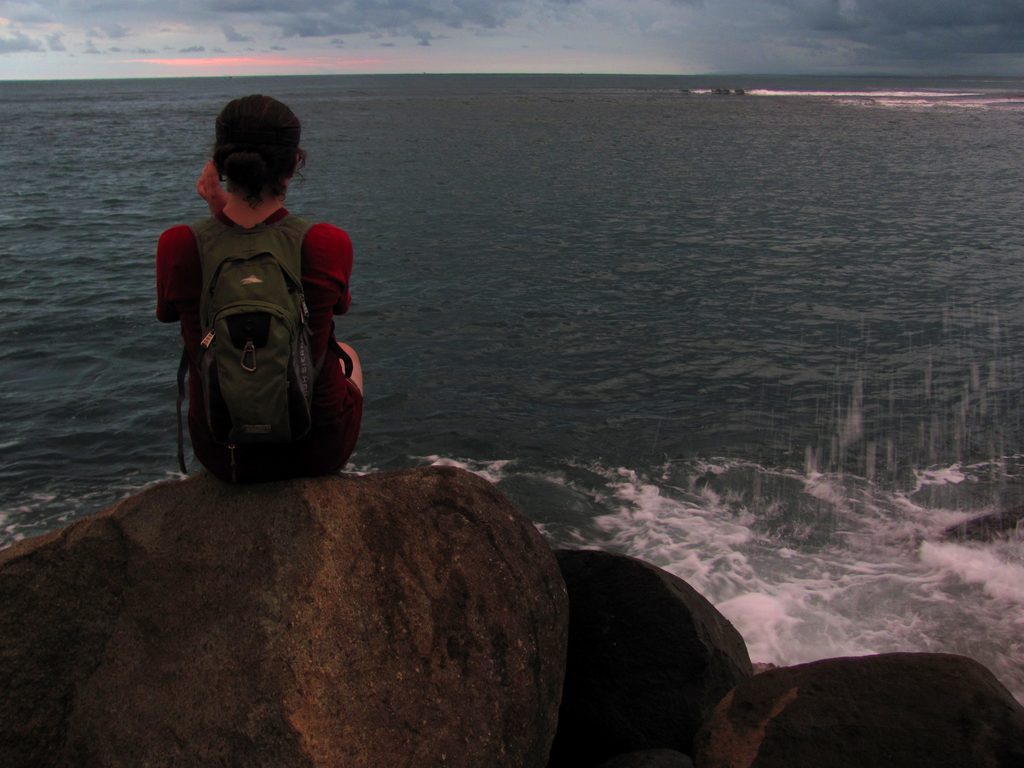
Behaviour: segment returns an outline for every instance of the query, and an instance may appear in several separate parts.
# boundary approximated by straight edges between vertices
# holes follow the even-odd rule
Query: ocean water
[[[716,604],[744,635],[754,659],[785,665],[830,656],[902,650],[960,652],[982,661],[1024,701],[1024,547],[1020,530],[986,541],[950,539],[942,531],[971,517],[1024,506],[1021,386],[1024,382],[1024,80],[853,78],[522,76],[380,76],[0,83],[0,260],[0,546],[59,527],[154,482],[175,478],[174,376],[180,345],[177,329],[154,320],[155,240],[165,227],[204,215],[193,186],[209,149],[214,115],[229,98],[260,91],[287,101],[303,119],[310,164],[288,194],[291,211],[346,227],[356,247],[352,313],[339,320],[339,334],[360,349],[366,372],[367,414],[351,470],[365,472],[435,463],[463,466],[496,481],[556,546],[599,547],[645,558],[685,578]],[[744,89],[745,95],[715,95],[715,88]]]

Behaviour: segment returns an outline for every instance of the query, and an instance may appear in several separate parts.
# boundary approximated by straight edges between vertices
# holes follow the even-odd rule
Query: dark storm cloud
[[[877,56],[893,61],[941,62],[943,58],[951,59],[988,54],[1024,53],[1024,1],[1011,0],[772,0],[788,12],[786,22],[806,31],[858,45],[863,57]]]
[[[196,7],[196,14],[213,14],[226,31],[235,19],[258,23],[282,37],[317,38],[339,38],[361,34],[411,37],[421,46],[429,46],[439,28],[462,29],[496,29],[527,12],[528,0],[372,0],[296,0],[289,2],[285,11],[279,0],[216,0]],[[567,2],[586,2],[586,0],[540,0],[555,5],[563,5]]]
[[[131,38],[145,35],[146,30],[160,29],[166,34],[181,27],[181,45],[195,43],[196,29],[221,30],[227,43],[264,45],[287,38],[300,38],[338,47],[346,37],[406,38],[426,47],[446,37],[448,46],[456,47],[460,36],[513,27],[524,43],[543,54],[546,28],[554,21],[577,35],[567,42],[585,50],[588,36],[611,47],[619,40],[629,40],[627,54],[642,58],[644,52],[635,41],[645,34],[662,48],[678,49],[680,65],[695,63],[722,71],[737,71],[737,67],[752,67],[759,71],[805,71],[819,68],[861,70],[885,68],[891,71],[977,69],[1001,63],[1019,70],[1024,64],[1024,0],[288,0],[74,0],[7,0],[1,15],[12,21],[7,29],[0,28],[0,54],[26,51],[59,50],[60,39],[49,37],[60,24],[66,40]]]
[[[867,63],[904,62],[939,63],[965,57],[1024,52],[1024,0],[660,0],[667,14],[672,6],[684,6],[701,15],[715,18],[723,61],[752,38],[771,46],[775,44],[817,51],[820,55],[843,50]],[[609,5],[603,0],[293,0],[284,12],[279,0],[217,0],[192,6],[197,13],[213,11],[225,23],[240,17],[263,24],[285,37],[334,38],[358,34],[406,35],[429,45],[428,29],[497,29],[516,19],[540,18],[544,11],[570,7],[585,11]],[[646,3],[648,13],[657,4]],[[630,4],[619,6],[628,14]]]
[[[125,38],[131,34],[130,30],[118,23],[108,23],[89,28],[86,33],[88,37],[94,37],[116,39]]]
[[[276,25],[282,34],[287,37],[332,37],[359,34],[364,32],[375,31],[376,27],[366,25],[354,24],[344,19],[318,14],[296,14],[280,20]]]
[[[873,20],[885,28],[896,31],[911,29],[958,29],[991,26],[1006,26],[1020,28],[1024,21],[1024,4],[1002,0],[976,0],[970,3],[963,0],[906,0],[902,2],[892,2],[888,0],[858,0],[853,6],[864,20]]]
[[[237,32],[233,26],[229,24],[223,24],[222,28],[225,38],[228,42],[252,42],[252,37]]]
[[[384,2],[373,0],[298,0],[288,4],[286,13],[279,2],[268,0],[216,0],[203,6],[222,15],[242,14],[269,27],[278,29],[284,36],[309,37],[331,37],[364,33],[394,33],[411,34],[422,41],[421,25],[433,25],[454,28],[472,27],[495,28],[524,13],[526,6],[525,0],[388,0]],[[556,4],[564,4],[565,0],[548,0]]]
[[[43,50],[42,44],[38,41],[33,39],[18,31],[16,31],[11,35],[0,37],[0,54],[30,51],[39,51]]]

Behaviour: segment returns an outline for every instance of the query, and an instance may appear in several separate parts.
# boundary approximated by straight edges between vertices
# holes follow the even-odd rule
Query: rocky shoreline
[[[907,653],[827,660],[755,674],[741,636],[711,604],[682,580],[640,560],[598,551],[551,551],[529,520],[489,483],[460,469],[426,468],[359,477],[341,476],[236,488],[206,476],[161,484],[52,534],[16,544],[0,554],[0,766],[390,766],[492,768],[772,768],[892,766],[1024,768],[1024,708],[980,663],[949,654]]]

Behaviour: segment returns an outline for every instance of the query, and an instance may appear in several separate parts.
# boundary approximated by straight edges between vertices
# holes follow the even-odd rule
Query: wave
[[[986,93],[974,91],[897,90],[795,90],[773,89],[751,89],[746,91],[747,95],[764,96],[783,96],[828,97],[901,98],[927,99],[932,98],[955,98],[986,97]]]
[[[53,477],[38,490],[14,492],[0,509],[0,550],[22,540],[44,534],[63,527],[83,517],[100,511],[159,482],[184,478],[178,471],[168,471],[155,478],[144,479],[134,473],[124,474],[116,477],[109,473],[97,476],[94,484],[86,485],[73,478]]]
[[[797,97],[830,99],[840,103],[862,106],[911,109],[953,108],[966,110],[1015,109],[1024,109],[1024,95],[1016,93],[975,91],[901,90],[807,90],[751,89],[746,91],[747,95],[765,97]]]
[[[971,543],[944,541],[943,532],[977,513],[963,505],[976,491],[967,489],[985,475],[957,465],[920,470],[911,488],[888,490],[857,476],[769,468],[747,461],[720,458],[667,464],[652,470],[566,463],[560,467],[531,467],[513,460],[485,461],[425,456],[427,463],[461,466],[497,483],[532,518],[554,547],[597,547],[641,558],[680,576],[712,601],[744,636],[753,660],[785,665],[832,657],[899,651],[936,651],[965,654],[986,665],[1024,702],[1024,672],[1018,662],[1024,654],[1024,559],[1018,538]],[[571,510],[589,509],[589,520]]]

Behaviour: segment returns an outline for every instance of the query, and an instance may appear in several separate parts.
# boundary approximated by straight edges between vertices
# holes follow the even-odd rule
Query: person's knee
[[[354,348],[347,344],[339,341],[338,345],[345,354],[351,360],[352,368],[348,377],[357,387],[361,394],[363,391],[363,380],[361,364],[359,357]],[[345,361],[340,359],[339,363],[344,367]]]
[[[353,368],[361,368],[361,366],[358,354],[352,346],[346,343],[338,341],[337,344],[352,361]]]

